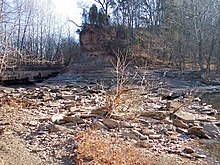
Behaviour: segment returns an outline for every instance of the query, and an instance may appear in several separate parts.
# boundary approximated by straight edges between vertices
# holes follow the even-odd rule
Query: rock
[[[181,110],[174,113],[174,115],[179,119],[183,120],[185,122],[192,122],[196,120],[196,118],[195,114]]]
[[[40,122],[48,121],[52,121],[52,118],[50,117],[42,117],[38,119]]]
[[[175,108],[173,109],[178,109],[184,104],[182,102],[176,101],[171,101],[170,103],[170,107]]]
[[[193,156],[189,154],[185,153],[180,153],[180,156],[182,156],[186,158],[190,158],[189,159],[193,158]]]
[[[33,120],[33,121],[28,122],[27,124],[34,127],[38,125],[38,121]]]
[[[4,127],[0,127],[0,135],[4,133]]]
[[[119,122],[113,119],[103,119],[103,124],[105,124],[109,129],[113,129],[119,127]]]
[[[195,152],[191,147],[185,147],[183,151],[184,152],[188,154],[191,154]]]
[[[153,129],[143,128],[145,129],[141,129],[143,130],[141,131],[143,135],[150,135],[155,134],[155,131]]]
[[[101,129],[108,129],[108,127],[101,122],[99,121],[94,121],[92,124],[92,128]]]
[[[215,117],[204,114],[195,114],[196,118],[196,120],[204,122],[216,121],[216,118]]]
[[[189,126],[181,120],[177,119],[175,119],[174,118],[173,123],[174,126],[186,129],[190,128],[189,127]]]
[[[149,138],[152,139],[161,139],[163,137],[161,135],[157,134],[152,134],[154,135],[149,135]]]
[[[172,135],[169,137],[172,141],[173,140],[177,141],[178,139],[177,135]]]
[[[180,97],[185,97],[186,93],[185,93],[182,91],[174,91],[176,92],[171,92],[167,95],[162,96],[162,100],[166,100],[164,99],[168,100],[172,100],[176,99]]]
[[[90,162],[95,159],[94,158],[92,155],[91,155],[83,155],[82,160],[83,158],[83,162]]]
[[[125,118],[124,114],[111,114],[111,118],[117,120],[123,120],[121,121],[125,120]]]
[[[69,95],[64,94],[60,96],[63,98],[61,99],[68,100],[75,100],[76,96],[76,95],[73,94]]]
[[[1,87],[0,91],[4,92],[6,94],[10,94],[14,92],[16,90],[13,88],[5,87]]]
[[[140,140],[138,142],[137,140],[136,146],[142,148],[151,148],[153,146],[147,142]]]
[[[177,74],[173,72],[169,71],[166,71],[163,76],[164,77],[172,78],[176,78],[177,76]]]
[[[161,134],[167,134],[168,130],[168,128],[164,126],[159,126],[155,128],[156,131]]]
[[[172,131],[176,132],[176,126],[175,126],[171,124],[170,124],[165,127],[169,130],[167,131]]]
[[[188,129],[188,131],[189,135],[190,134],[198,136],[196,137],[205,138],[209,138],[209,137],[203,129],[203,127],[198,126],[194,126]]]
[[[66,115],[62,114],[56,114],[51,117],[51,121],[54,123],[58,123],[58,124],[62,122],[63,122],[64,116]]]
[[[125,131],[123,131],[122,134],[123,137],[126,138],[137,140],[139,140],[139,138],[133,133]]]
[[[187,134],[189,132],[185,129],[177,127],[176,130],[176,132],[183,134],[181,133]]]
[[[106,27],[104,28],[100,26],[96,26],[96,27],[90,25],[86,25],[83,29],[80,34],[80,44],[82,51],[83,52],[89,55],[93,54],[97,55],[104,54],[108,54],[114,51],[111,49],[114,48],[114,50],[120,50],[119,45],[121,45],[121,46],[125,44],[124,40],[119,36],[117,34],[117,29],[112,27]],[[110,48],[106,45],[107,43],[113,46]],[[117,36],[117,41],[120,40],[118,41],[120,42],[115,42],[116,38]]]
[[[220,121],[216,122],[215,123],[216,126],[220,126]]]
[[[204,159],[208,156],[201,154],[197,154],[193,156],[196,158],[200,158]]]
[[[1,119],[0,120],[0,126],[4,126],[9,125],[11,124],[7,121],[1,121]],[[1,118],[1,115],[0,117]]]
[[[145,136],[138,131],[136,130],[131,130],[132,134],[133,133],[142,140],[144,140],[149,139],[147,138],[149,137]]]
[[[202,123],[203,130],[207,133],[207,135],[213,138],[218,138],[216,137],[220,136],[220,131],[218,127],[213,123]]]
[[[133,128],[135,126],[133,124],[125,121],[121,121],[120,124],[121,127],[128,128]]]
[[[172,124],[172,122],[169,118],[171,117],[167,117],[163,120],[161,121],[165,124]]]
[[[202,100],[198,97],[196,97],[196,99],[195,97],[193,101],[198,102],[200,102]]]
[[[147,103],[147,107],[148,109],[152,109],[155,110],[155,111],[160,109],[164,107],[162,105],[158,105],[158,102],[157,104],[155,103]]]
[[[52,116],[51,119],[52,122],[57,124],[61,124],[71,122],[77,124],[83,124],[85,123],[84,120],[77,116],[66,116],[63,114],[56,114]]]
[[[104,107],[102,108],[100,108],[91,110],[91,114],[102,116],[107,116],[105,115],[109,114],[109,110]]]
[[[211,109],[207,110],[202,110],[201,112],[202,114],[211,115],[215,115],[217,112],[217,110]]]
[[[167,117],[169,113],[165,111],[145,111],[141,113],[141,116],[150,117],[154,119],[162,120],[166,118]]]
[[[74,131],[65,127],[60,125],[55,124],[53,125],[49,128],[49,132],[51,133],[56,132],[60,132],[58,131],[69,133],[73,133]]]

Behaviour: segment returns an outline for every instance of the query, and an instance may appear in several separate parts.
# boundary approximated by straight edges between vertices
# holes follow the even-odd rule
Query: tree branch
[[[68,18],[67,22],[68,21],[71,22],[76,26],[80,28],[83,26],[81,25],[79,25],[74,21]]]

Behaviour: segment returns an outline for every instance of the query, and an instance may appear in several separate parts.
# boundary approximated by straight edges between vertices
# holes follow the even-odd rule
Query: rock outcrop
[[[80,34],[80,44],[82,52],[91,55],[96,55],[109,54],[113,51],[110,49],[112,49],[111,45],[113,45],[113,43],[116,38],[117,33],[115,28],[111,27],[104,27],[96,25],[85,25],[82,30]]]

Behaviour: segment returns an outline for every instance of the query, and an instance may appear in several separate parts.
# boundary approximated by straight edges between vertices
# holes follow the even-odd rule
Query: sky
[[[94,0],[52,0],[53,5],[54,3],[56,13],[63,16],[63,20],[65,21],[69,19],[74,21],[75,22],[79,25],[81,25],[82,21],[81,20],[82,16],[83,6],[88,6],[90,7],[94,2]],[[71,31],[74,31],[74,36],[78,41],[78,34],[76,34],[76,30],[79,28],[72,23],[69,24]],[[80,2],[82,3],[79,3]]]
[[[94,2],[94,0],[52,0],[52,1],[54,4],[56,8],[57,13],[61,14],[65,17],[67,18],[67,17],[74,21],[78,24],[80,25],[81,23],[82,7],[79,6],[78,3],[79,2],[81,1],[83,6],[84,3],[84,5],[91,6]]]

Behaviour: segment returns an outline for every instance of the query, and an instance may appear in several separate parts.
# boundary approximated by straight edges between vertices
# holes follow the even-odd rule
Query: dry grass
[[[88,132],[84,132],[79,135],[78,140],[78,151],[77,149],[78,157],[78,163],[81,164],[105,164],[109,165],[128,164],[147,164],[147,160],[140,151],[134,147],[128,144],[126,144],[121,141],[117,138],[110,137],[106,136],[105,137],[98,133],[94,131],[90,131]]]
[[[18,110],[20,108],[24,108],[29,107],[32,103],[24,99],[15,98],[13,97],[8,96],[0,98],[0,108],[4,109],[6,111]]]
[[[108,135],[103,135],[99,132],[94,130],[92,131],[88,131],[80,133],[77,139],[78,143],[77,156],[77,164],[80,165],[169,165],[202,164],[207,164],[204,162],[200,162],[193,160],[185,159],[179,156],[175,155],[171,155],[164,153],[159,155],[149,151],[149,149],[143,148],[139,148],[134,145],[126,143],[125,141],[116,137],[111,137]]]

